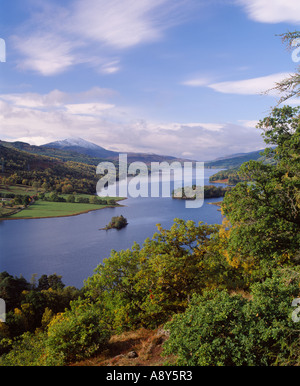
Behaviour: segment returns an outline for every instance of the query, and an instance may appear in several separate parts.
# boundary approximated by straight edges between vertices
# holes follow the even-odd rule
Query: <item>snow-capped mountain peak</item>
[[[61,147],[73,147],[75,146],[84,148],[89,149],[95,149],[99,148],[99,146],[95,144],[78,137],[73,137],[75,138],[68,138],[64,140],[57,141],[54,143]]]
[[[43,145],[42,146],[44,147],[76,152],[94,157],[103,158],[111,157],[116,155],[117,153],[106,149],[93,143],[78,137],[73,137],[62,140],[60,140]]]

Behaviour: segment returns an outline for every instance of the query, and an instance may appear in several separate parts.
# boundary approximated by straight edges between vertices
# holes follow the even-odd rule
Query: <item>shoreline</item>
[[[216,183],[229,184],[229,179],[228,178],[226,179],[222,179],[224,180],[219,179],[219,180],[210,181],[210,183]]]
[[[121,205],[119,204],[117,205],[110,205],[100,208],[90,209],[83,211],[78,212],[76,213],[61,215],[50,216],[24,217],[20,217],[14,218],[10,217],[4,218],[0,218],[0,221],[15,220],[27,220],[40,219],[59,218],[76,216],[99,210],[108,209],[108,208],[125,207],[125,205]],[[127,199],[127,197],[125,198],[121,198],[116,202],[122,201]]]

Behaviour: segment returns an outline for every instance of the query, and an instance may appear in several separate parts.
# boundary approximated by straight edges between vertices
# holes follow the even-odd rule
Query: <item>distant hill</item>
[[[85,140],[81,138],[68,138],[61,141],[57,141],[43,145],[40,147],[51,149],[58,149],[71,152],[70,151],[96,158],[100,159],[104,159],[114,161],[118,161],[120,152],[112,151],[106,149],[91,142]],[[178,161],[182,162],[190,160],[173,157],[173,156],[142,153],[128,152],[127,155],[128,163],[139,161],[139,162],[143,162],[148,165],[152,162],[161,162],[165,161],[169,162]]]
[[[117,152],[106,150],[106,149],[95,144],[80,138],[67,138],[67,139],[59,141],[52,142],[41,146],[43,148],[57,149],[69,151],[87,155],[91,157],[95,157],[104,159],[111,158],[118,156]]]
[[[29,153],[34,154],[57,158],[63,161],[71,161],[83,163],[90,165],[97,165],[101,162],[106,161],[112,161],[115,165],[118,161],[120,152],[112,151],[106,149],[93,143],[80,138],[69,138],[64,140],[52,142],[41,146],[36,146],[23,142],[12,142],[0,141],[0,145],[7,147],[25,151]],[[182,162],[187,161],[193,161],[189,159],[177,158],[172,156],[143,153],[128,152],[127,155],[128,163],[137,162],[135,161],[143,162],[148,165],[152,162],[161,162],[165,161],[170,163],[176,161]]]
[[[265,161],[265,158],[261,155],[264,150],[263,148],[262,150],[245,153],[234,154],[226,157],[219,158],[215,160],[207,162],[205,162],[205,167],[209,168],[228,169],[232,169],[240,167],[243,163],[251,160],[260,161]]]
[[[259,152],[263,152],[265,150],[263,149],[257,151],[253,151],[249,153],[244,153],[246,152],[241,153],[237,153],[224,156],[216,158],[214,161],[224,160],[236,158],[241,157],[248,156],[246,155],[251,154]]]
[[[96,173],[96,165],[105,160],[115,163],[117,177],[118,179],[119,166],[118,162],[119,153],[113,152],[105,153],[105,149],[83,140],[79,141],[59,141],[50,147],[44,146],[34,146],[24,142],[12,142],[0,141],[0,182],[2,179],[2,184],[15,184],[32,185],[35,181],[41,185],[46,183],[49,189],[61,193],[68,187],[69,191],[74,191],[78,193],[84,193],[93,194],[99,177]],[[134,161],[144,161],[148,166],[152,162],[172,162],[179,159],[169,156],[161,156],[153,154],[139,153],[130,153],[128,156],[128,164]],[[99,158],[95,156],[97,154],[107,155],[110,154],[110,158]],[[89,151],[91,155],[85,154]]]
[[[83,163],[90,165],[98,165],[102,161],[107,160],[104,158],[94,157],[84,154],[75,151],[57,148],[47,148],[49,147],[31,145],[27,143],[23,142],[8,142],[0,140],[0,145],[5,146],[3,147],[10,148],[25,151],[29,153],[44,156],[60,159],[60,160],[65,162],[67,161],[71,161]]]
[[[61,189],[62,185],[67,184],[71,184],[74,191],[81,193],[87,193],[91,194],[95,193],[95,187],[99,178],[95,172],[95,166],[72,161],[63,161],[59,159],[42,155],[33,154],[22,150],[0,144],[0,178],[9,178],[4,184],[18,184],[31,185],[35,180],[41,183],[46,182],[51,189]]]
[[[38,146],[31,145],[27,143],[18,141],[14,142],[0,141],[0,145],[9,148],[21,150],[29,153],[58,159],[64,162],[71,161],[95,166],[104,161],[110,161],[117,165],[120,152],[112,151],[106,149],[93,143],[80,138],[69,138],[64,140],[52,142],[44,145]],[[250,160],[263,160],[261,155],[262,150],[245,153],[240,153],[218,158],[214,160],[205,162],[205,168],[230,169],[239,167],[241,164]],[[183,162],[188,161],[196,161],[188,159],[173,157],[173,156],[144,153],[137,153],[131,152],[127,154],[128,164],[136,161],[143,162],[149,166],[153,162],[167,162],[171,163],[175,161]]]
[[[271,155],[269,159],[262,155],[263,150],[247,153],[233,155],[228,157],[221,158],[210,162],[205,165],[209,168],[213,168],[224,169],[220,171],[209,177],[210,182],[220,182],[227,183],[230,185],[234,185],[243,180],[239,174],[239,170],[242,164],[251,160],[262,162],[266,164],[274,164],[277,162]]]

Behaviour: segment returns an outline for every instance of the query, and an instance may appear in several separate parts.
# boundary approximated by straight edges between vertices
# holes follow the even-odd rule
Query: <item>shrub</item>
[[[274,272],[273,277],[267,279],[262,283],[256,283],[251,287],[253,300],[247,300],[237,295],[232,296],[224,291],[218,291],[208,292],[201,296],[194,296],[190,305],[184,313],[176,315],[164,328],[170,329],[170,339],[165,343],[164,354],[176,354],[179,365],[228,365],[237,366],[244,365],[267,366],[280,364],[289,365],[299,365],[300,361],[299,322],[293,321],[291,315],[294,310],[291,306],[293,299],[299,297],[299,284],[300,278],[297,272],[291,274],[282,270]]]
[[[0,366],[40,366],[45,365],[45,341],[46,337],[45,333],[41,333],[41,332],[34,334],[27,332],[8,344],[12,347],[10,347],[10,351],[0,357]],[[53,359],[53,365],[57,365],[61,364],[57,359]]]
[[[101,350],[108,341],[110,337],[110,330],[105,319],[105,314],[101,307],[96,305],[81,301],[75,301],[71,303],[71,309],[63,313],[57,315],[50,323],[48,329],[48,337],[46,343],[47,351],[47,363],[51,364],[52,358],[59,358],[65,364],[78,360],[84,359],[89,357]]]
[[[178,359],[178,365],[189,366],[213,366],[243,364],[244,360],[244,353],[242,349],[242,344],[237,337],[239,326],[243,325],[244,319],[241,311],[246,301],[239,296],[231,296],[225,291],[208,291],[203,296],[195,295],[192,299],[191,304],[183,314],[177,314],[172,321],[166,324],[165,328],[170,330],[170,337],[164,346],[164,354],[175,354]]]
[[[90,203],[89,198],[83,197],[78,197],[76,202],[79,203],[88,203],[86,204]]]

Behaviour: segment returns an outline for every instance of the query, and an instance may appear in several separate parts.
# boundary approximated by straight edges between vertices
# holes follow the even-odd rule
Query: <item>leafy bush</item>
[[[110,329],[107,323],[105,314],[102,308],[96,305],[81,301],[76,301],[71,303],[71,309],[63,313],[57,315],[50,323],[48,329],[48,336],[46,341],[47,363],[51,364],[53,358],[60,358],[60,361],[64,364],[89,357],[101,350],[108,341],[110,337]]]
[[[295,322],[291,317],[292,309],[291,304],[293,299],[299,296],[299,274],[292,275],[280,272],[276,272],[273,277],[262,283],[255,283],[252,287],[252,300],[247,300],[238,295],[231,295],[225,291],[217,291],[207,292],[201,296],[194,296],[188,309],[182,314],[178,314],[164,327],[170,330],[170,339],[165,343],[164,354],[173,354],[177,356],[179,365],[239,366],[243,365],[252,366],[265,366],[278,364],[293,365],[299,364],[300,345],[299,340],[299,322]]]
[[[207,291],[203,296],[196,295],[193,297],[189,307],[183,314],[178,314],[164,327],[170,330],[170,337],[164,346],[164,354],[175,354],[178,359],[178,365],[199,366],[215,366],[224,365],[243,364],[243,356],[244,352],[241,349],[242,342],[237,339],[238,331],[244,323],[244,317],[241,311],[246,301],[239,296],[231,296],[225,291]]]
[[[13,342],[6,342],[10,346],[10,350],[7,354],[0,356],[0,366],[40,366],[45,365],[45,345],[46,333],[41,333],[33,334],[26,332]],[[60,365],[59,361],[54,358],[53,365]]]
[[[34,333],[27,332],[17,337],[12,340],[8,338],[2,338],[0,342],[0,350],[2,355],[0,358],[0,366],[62,366],[71,362],[87,358],[100,351],[109,340],[111,332],[106,320],[108,319],[101,307],[78,300],[71,303],[71,309],[56,315],[48,315],[48,319],[52,319],[48,326],[48,331],[44,332],[39,329]]]
[[[214,251],[209,250],[215,242],[214,238],[218,230],[218,226],[212,226],[201,223],[197,225],[192,221],[184,221],[176,218],[171,229],[167,230],[158,225],[159,232],[155,233],[152,239],[147,239],[140,247],[136,242],[130,250],[112,251],[111,256],[98,266],[94,275],[87,280],[85,287],[86,293],[95,301],[101,301],[110,312],[114,321],[113,325],[116,330],[120,331],[139,327],[156,328],[167,321],[173,313],[185,311],[189,298],[195,293],[200,293],[208,285],[215,285],[215,279],[218,283],[222,280],[220,271],[227,273],[226,265],[215,258]]]
[[[86,203],[88,204],[90,202],[89,199],[90,198],[84,197],[78,197],[76,201],[78,203]]]

